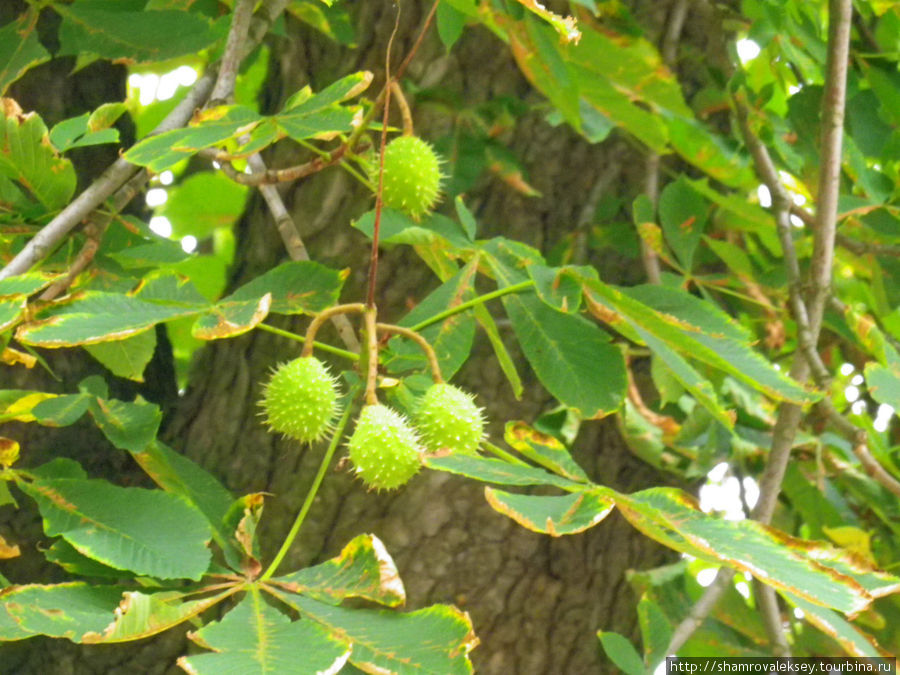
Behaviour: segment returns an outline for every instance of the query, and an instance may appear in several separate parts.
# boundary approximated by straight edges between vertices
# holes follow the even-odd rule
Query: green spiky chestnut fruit
[[[332,427],[332,423],[338,412],[338,389],[334,378],[323,363],[315,357],[300,357],[276,367],[266,386],[261,404],[267,423],[272,430],[302,442],[309,443],[321,439]]]
[[[458,452],[471,453],[476,451],[484,435],[484,420],[481,409],[474,404],[474,396],[453,385],[441,383],[431,386],[421,400],[415,418],[415,423],[427,450],[433,452],[445,449]]]
[[[361,412],[354,431],[348,443],[349,455],[357,473],[371,488],[389,490],[403,485],[415,475],[421,466],[422,452],[418,436],[404,416],[382,404],[366,405]]]
[[[402,211],[416,220],[429,213],[438,201],[442,176],[440,168],[440,160],[430,145],[420,138],[413,136],[402,136],[394,139],[384,148],[382,202],[386,207]],[[370,177],[374,185],[377,185],[377,162],[373,167]]]

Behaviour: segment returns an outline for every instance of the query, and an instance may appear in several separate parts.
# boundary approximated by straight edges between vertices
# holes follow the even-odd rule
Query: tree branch
[[[119,158],[109,167],[86,189],[35,235],[15,257],[0,271],[0,279],[26,272],[45,257],[81,222],[114,192],[139,171],[139,167]],[[188,94],[154,130],[152,134],[159,134],[181,127],[189,121],[195,109],[202,106],[213,86],[214,72],[209,72],[200,78]]]
[[[210,102],[214,105],[227,102],[233,99],[235,83],[239,67],[244,55],[243,48],[247,39],[254,8],[255,0],[237,0],[233,11],[232,22],[219,68],[218,77],[210,95]]]
[[[34,236],[23,248],[0,272],[1,279],[26,272],[42,260],[81,222],[105,200],[138,172],[139,168],[120,157],[102,173],[98,178]],[[205,104],[217,78],[217,67],[211,67],[198,80],[187,95],[150,134],[157,135],[184,126],[191,118],[195,110]],[[288,0],[267,0],[252,21],[249,29],[250,39],[246,41],[241,56],[242,60],[262,40],[272,24],[288,5]]]

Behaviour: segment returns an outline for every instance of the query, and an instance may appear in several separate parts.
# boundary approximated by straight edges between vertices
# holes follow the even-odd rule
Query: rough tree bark
[[[601,659],[595,634],[598,628],[636,635],[635,599],[624,578],[627,569],[658,566],[671,555],[639,534],[616,515],[582,535],[553,539],[526,531],[487,507],[480,484],[433,472],[424,472],[395,494],[369,494],[345,469],[332,470],[284,570],[332,556],[356,533],[377,533],[397,561],[412,607],[449,601],[470,612],[482,644],[472,653],[477,672],[492,675],[582,674],[609,671]],[[190,386],[166,420],[165,439],[223,479],[233,492],[270,492],[264,519],[265,548],[270,554],[288,528],[318,464],[323,448],[305,449],[267,434],[257,416],[261,382],[271,365],[300,354],[296,344],[260,331],[240,338],[212,343],[199,355]],[[607,190],[633,196],[641,189],[640,158],[624,141],[592,147],[564,128],[551,128],[536,113],[521,120],[510,139],[542,197],[525,198],[497,181],[486,180],[467,199],[489,236],[500,233],[538,247],[549,245],[576,222],[598,180]],[[394,21],[390,3],[368,2],[354,4],[359,47],[351,52],[288,20],[288,38],[275,38],[273,68],[264,104],[274,109],[285,97],[307,82],[316,88],[342,74],[362,68],[374,70],[378,87],[386,42]],[[367,241],[347,223],[369,206],[369,198],[341,170],[333,169],[286,190],[285,196],[313,258],[338,267],[353,266],[344,299],[358,301],[364,289]],[[175,673],[174,660],[186,648],[182,633],[175,632],[134,645],[83,648],[62,641],[34,640],[2,648],[0,666],[2,673]],[[485,31],[472,31],[448,56],[432,34],[408,74],[421,87],[442,82],[473,103],[504,95],[539,101],[496,39]],[[576,458],[596,481],[630,492],[665,479],[630,454],[611,420],[584,424],[576,444]],[[506,419],[532,419],[550,402],[525,369],[527,396],[516,402],[485,344],[477,343],[475,355],[461,374],[459,383],[478,393],[499,434]],[[261,199],[255,197],[238,227],[238,251],[231,282],[235,286],[286,259],[283,247]],[[420,300],[434,283],[425,267],[399,248],[384,254],[380,277],[379,307],[388,320],[399,318],[408,303]],[[34,457],[44,453],[116,456],[95,434],[74,429],[30,440]],[[425,15],[417,3],[403,3],[396,55],[410,47]],[[594,260],[606,280],[634,283],[642,276],[613,255]],[[418,108],[417,129],[423,136],[437,135],[446,120]],[[55,389],[74,386],[86,367],[79,363],[63,369],[66,377]],[[91,469],[133,480],[134,469],[121,463]],[[287,150],[266,158],[270,166],[293,164]],[[22,582],[36,579],[34,567],[8,576]],[[27,524],[19,522],[11,538],[20,542]]]

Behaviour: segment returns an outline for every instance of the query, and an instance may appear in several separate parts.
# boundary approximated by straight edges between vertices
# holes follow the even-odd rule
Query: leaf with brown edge
[[[272,579],[272,583],[285,590],[311,596],[323,602],[336,604],[349,597],[364,598],[389,607],[401,606],[406,600],[405,590],[394,562],[381,541],[373,534],[364,534],[356,537],[348,543],[337,557],[315,566],[303,569],[288,575]]]
[[[0,559],[9,559],[18,557],[21,553],[19,546],[16,544],[10,545],[1,534],[0,537]]]
[[[595,492],[581,492],[560,496],[521,495],[485,487],[485,496],[489,504],[496,510],[511,518],[527,529],[556,537],[583,531],[601,522],[615,507],[614,501]]]

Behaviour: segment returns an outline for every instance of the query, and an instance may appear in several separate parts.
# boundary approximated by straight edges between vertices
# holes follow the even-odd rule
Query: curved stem
[[[335,316],[344,314],[364,311],[365,306],[360,303],[350,303],[352,304],[337,305],[329,308],[317,314],[310,324],[305,335],[304,346],[300,356],[306,357],[311,356],[315,342],[315,336],[323,323],[329,319]]]
[[[427,358],[432,372],[432,376],[435,383],[443,383],[443,379],[438,360],[433,348],[423,336],[416,332],[407,328],[395,325],[378,323],[376,329],[386,333],[395,333],[412,340],[418,344],[425,354]]]
[[[347,399],[345,409],[335,428],[334,433],[304,502],[289,532],[275,557],[259,580],[264,581],[270,578],[275,572],[288,552],[296,537],[304,520],[310,509],[339,443],[348,422],[353,407],[352,403],[356,392],[351,392]]]

